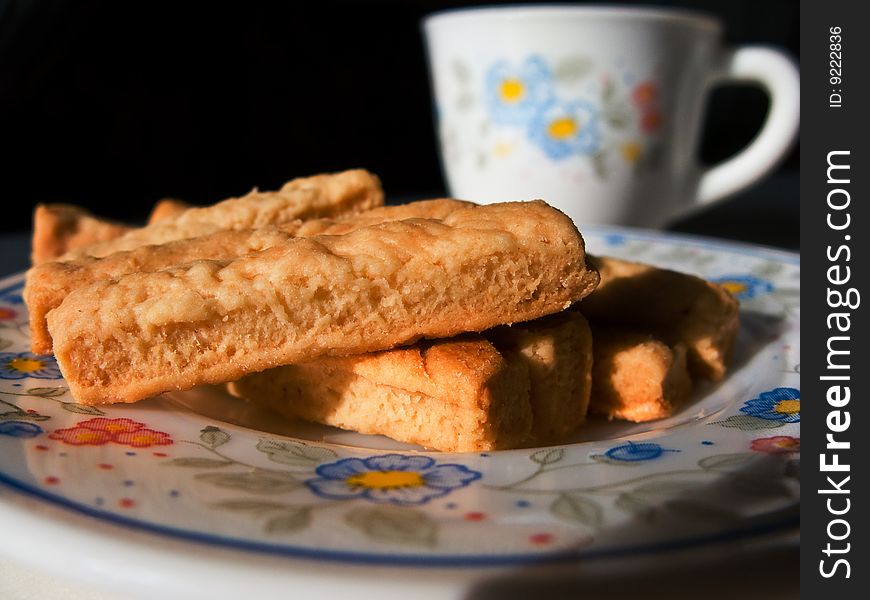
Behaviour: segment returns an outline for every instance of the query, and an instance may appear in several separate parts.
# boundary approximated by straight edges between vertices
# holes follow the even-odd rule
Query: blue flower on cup
[[[598,150],[601,140],[598,114],[594,104],[584,100],[576,100],[568,102],[554,102],[545,107],[536,114],[529,126],[529,137],[536,144],[552,159],[557,160],[566,158],[572,155],[584,155],[591,154]]]
[[[737,300],[746,300],[761,295],[772,292],[774,288],[773,284],[769,281],[750,275],[726,275],[712,280],[732,294]]]
[[[8,379],[15,380],[29,377],[40,379],[60,379],[62,375],[53,356],[37,355],[30,352],[13,353],[9,352],[0,352],[0,379]]]
[[[552,71],[540,57],[531,56],[518,66],[502,60],[492,65],[485,75],[485,99],[494,123],[506,125],[525,125],[537,114],[541,106],[548,104],[553,99]]]
[[[739,411],[752,416],[771,421],[779,421],[785,423],[800,422],[800,391],[794,388],[786,387],[779,387],[769,391],[761,393],[758,397],[747,401]]]
[[[403,506],[424,504],[434,498],[443,497],[453,490],[464,487],[481,477],[481,473],[457,464],[437,464],[434,459],[424,456],[410,456],[398,454],[388,454],[365,459],[348,458],[320,466],[315,471],[318,477],[304,481],[306,485],[316,495],[329,499],[340,500],[361,498],[378,503],[387,503]]]
[[[604,456],[613,460],[625,462],[635,462],[651,460],[659,458],[665,452],[677,452],[677,450],[667,449],[656,443],[648,442],[637,443],[629,441],[626,443],[612,448],[605,452]]]
[[[37,436],[44,432],[42,428],[30,422],[10,420],[0,422],[0,435],[22,438],[32,438]]]

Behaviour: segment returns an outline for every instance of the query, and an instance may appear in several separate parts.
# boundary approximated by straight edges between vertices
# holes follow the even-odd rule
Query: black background
[[[4,230],[25,230],[36,202],[71,202],[116,219],[143,220],[156,198],[171,196],[205,204],[258,187],[271,190],[294,176],[361,166],[380,174],[389,197],[398,198],[438,194],[444,190],[431,114],[428,78],[419,21],[433,11],[466,6],[470,2],[418,0],[289,3],[188,3],[176,1],[44,0],[0,0],[0,143],[4,151],[0,164],[0,198],[3,202]],[[798,56],[798,2],[782,0],[709,0],[701,2],[657,2],[709,11],[725,20],[727,43],[766,43],[785,47]],[[756,132],[768,107],[764,94],[758,89],[737,88],[718,91],[711,100],[705,139],[700,152],[704,161],[716,161],[739,150]],[[796,150],[781,167],[779,178],[798,169]]]

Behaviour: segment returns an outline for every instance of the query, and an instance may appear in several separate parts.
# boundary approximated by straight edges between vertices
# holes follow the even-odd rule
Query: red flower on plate
[[[106,431],[95,430],[76,426],[78,427],[60,429],[56,430],[49,435],[49,439],[58,440],[71,445],[103,445],[114,440],[112,435]]]
[[[755,451],[771,454],[780,454],[795,453],[800,451],[800,438],[796,438],[791,436],[772,436],[774,437],[758,438],[752,441],[750,447]]]
[[[118,418],[112,419],[100,417],[80,422],[75,427],[56,430],[50,434],[49,438],[73,445],[103,445],[107,443],[114,443],[138,448],[154,446],[171,445],[173,441],[170,436],[166,433],[147,428],[146,424],[127,418]]]
[[[131,432],[125,432],[120,434],[115,437],[115,442],[121,444],[127,445],[138,448],[154,446],[169,445],[173,443],[169,435],[163,432],[153,430],[146,428]]]

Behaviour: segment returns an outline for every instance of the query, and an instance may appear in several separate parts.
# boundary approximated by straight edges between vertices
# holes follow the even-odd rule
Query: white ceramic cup
[[[657,227],[751,185],[770,171],[791,145],[799,126],[799,74],[793,62],[780,50],[761,47],[722,48],[720,21],[691,12],[660,9],[557,6],[511,6],[450,11],[430,16],[424,22],[443,164],[452,196],[482,202],[541,198],[564,211],[577,222]],[[700,166],[696,156],[704,107],[711,87],[736,81],[760,85],[770,96],[770,109],[760,132],[741,153],[707,169]]]

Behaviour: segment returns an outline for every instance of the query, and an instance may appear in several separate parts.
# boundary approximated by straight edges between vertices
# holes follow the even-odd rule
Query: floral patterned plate
[[[27,318],[21,297],[22,275],[0,283],[0,504],[24,497],[33,512],[43,505],[51,515],[87,515],[122,532],[151,534],[242,551],[355,563],[413,566],[489,566],[646,552],[751,536],[797,523],[800,401],[799,386],[799,258],[791,253],[675,235],[598,227],[587,232],[588,249],[696,273],[724,284],[740,298],[742,319],[733,368],[725,382],[700,388],[691,403],[671,419],[647,424],[592,422],[575,441],[561,446],[476,454],[435,453],[375,436],[365,436],[319,426],[288,423],[207,388],[122,406],[87,407],[74,404],[52,357],[29,354]]]

